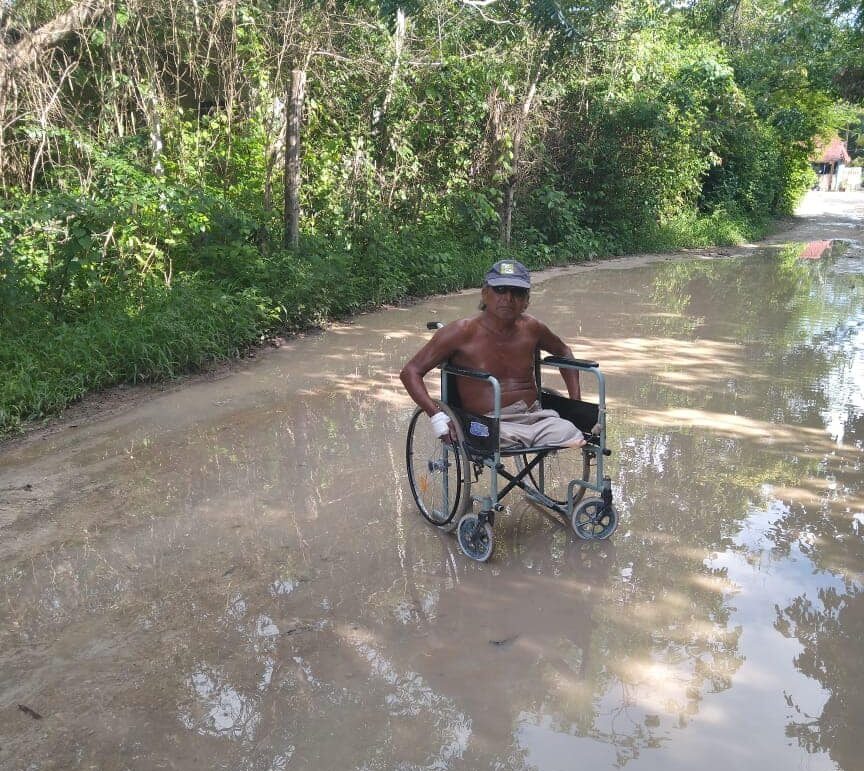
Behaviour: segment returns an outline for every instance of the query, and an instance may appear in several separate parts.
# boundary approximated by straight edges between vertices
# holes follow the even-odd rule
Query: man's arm
[[[422,347],[404,366],[400,373],[400,379],[411,398],[431,417],[439,409],[430,395],[423,379],[425,375],[435,367],[446,361],[455,351],[457,347],[454,343],[457,321],[436,331],[431,340]]]
[[[572,351],[563,341],[544,324],[538,321],[540,328],[540,334],[538,342],[540,349],[546,351],[552,355],[570,358],[574,358]],[[570,399],[581,400],[580,370],[571,369],[559,369],[560,373],[566,385]]]
[[[436,331],[431,340],[425,345],[405,364],[400,373],[400,378],[407,392],[419,407],[425,411],[430,418],[439,411],[438,406],[429,393],[423,378],[430,370],[446,361],[458,350],[460,341],[464,335],[464,322],[456,321]],[[457,439],[454,427],[450,426],[447,436],[453,441]]]

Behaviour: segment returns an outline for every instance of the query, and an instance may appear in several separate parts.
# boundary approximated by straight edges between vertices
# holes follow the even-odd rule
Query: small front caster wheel
[[[470,559],[480,562],[486,562],[490,557],[494,547],[494,539],[492,527],[487,521],[481,525],[476,514],[470,513],[463,516],[459,521],[457,529],[457,539],[461,549]]]
[[[613,534],[617,527],[618,521],[617,513],[611,503],[607,504],[600,498],[588,498],[580,503],[574,510],[571,519],[572,526],[578,537],[587,540],[604,540]]]

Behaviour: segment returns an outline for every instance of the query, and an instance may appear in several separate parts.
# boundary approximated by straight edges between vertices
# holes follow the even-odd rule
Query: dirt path
[[[609,383],[612,470],[622,527],[609,543],[583,542],[516,492],[496,526],[497,552],[488,566],[468,562],[452,541],[420,520],[404,480],[404,436],[413,407],[395,377],[400,365],[426,339],[425,320],[468,316],[477,305],[476,290],[373,313],[164,389],[121,389],[88,401],[49,425],[0,447],[0,769],[500,769],[639,768],[655,769],[800,767],[853,771],[863,673],[852,653],[864,560],[857,528],[864,522],[860,452],[864,436],[862,301],[864,194],[809,195],[799,217],[763,245],[630,257],[540,274],[531,307],[579,351],[599,358]],[[774,259],[782,243],[846,241],[834,256],[796,261]]]

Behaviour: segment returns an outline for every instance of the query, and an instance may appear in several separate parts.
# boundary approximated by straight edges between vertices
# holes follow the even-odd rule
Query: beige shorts
[[[500,430],[500,447],[526,446],[568,446],[584,437],[582,433],[569,421],[560,417],[556,411],[549,409],[543,409],[537,400],[529,407],[522,399],[501,409]]]

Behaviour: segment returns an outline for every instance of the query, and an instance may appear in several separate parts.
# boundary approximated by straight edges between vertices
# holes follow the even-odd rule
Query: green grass
[[[40,323],[16,329],[7,324],[0,332],[0,366],[5,374],[0,386],[0,432],[9,433],[25,422],[52,415],[89,392],[117,384],[161,380],[195,370],[212,361],[238,355],[245,348],[257,342],[267,325],[267,310],[250,290],[232,295],[194,280],[177,282],[171,289],[154,287],[140,293],[132,303],[128,298],[115,297],[78,322]]]
[[[273,333],[289,333],[382,304],[479,285],[488,265],[504,256],[500,248],[475,243],[442,230],[395,234],[380,227],[352,250],[333,251],[331,244],[311,241],[302,245],[301,256],[283,250],[250,264],[248,249],[226,256],[219,275],[202,270],[195,274],[175,276],[170,287],[156,283],[132,289],[104,282],[97,290],[68,297],[63,308],[31,301],[0,323],[0,436],[15,432],[25,423],[53,415],[90,392],[118,384],[165,380],[199,369],[216,360],[234,357]],[[585,242],[546,248],[528,244],[509,253],[534,269],[605,255],[738,243],[759,236],[761,227],[721,213],[706,218],[688,214],[625,236],[587,234]]]
[[[770,220],[754,221],[719,210],[709,215],[698,215],[693,212],[686,212],[667,218],[662,223],[654,223],[636,232],[636,240],[639,247],[633,251],[672,251],[680,249],[736,245],[755,240],[764,236],[769,228]]]

